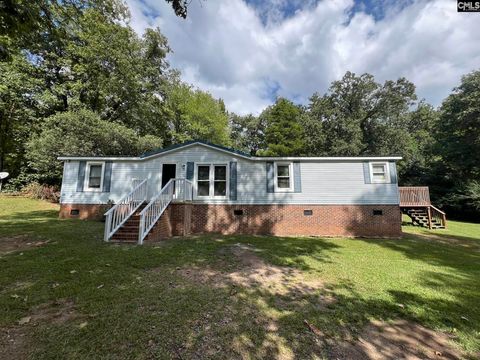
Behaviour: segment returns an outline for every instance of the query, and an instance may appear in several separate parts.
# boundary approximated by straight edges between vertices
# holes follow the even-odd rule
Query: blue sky
[[[276,96],[284,96],[296,102],[305,104],[314,92],[324,93],[332,81],[341,78],[347,70],[360,74],[369,71],[379,82],[404,76],[416,84],[418,96],[437,106],[459,82],[462,75],[480,67],[480,14],[457,13],[454,0],[364,0],[358,1],[344,0],[194,0],[190,3],[188,19],[177,18],[164,0],[127,0],[132,15],[131,25],[140,35],[146,27],[158,26],[167,37],[173,52],[169,57],[170,64],[181,71],[183,80],[224,99],[228,109],[240,114],[257,113],[273,102]]]

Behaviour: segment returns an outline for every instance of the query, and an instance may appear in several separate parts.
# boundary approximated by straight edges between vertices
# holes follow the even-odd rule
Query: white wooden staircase
[[[104,240],[108,242],[127,243],[135,243],[142,244],[148,235],[157,224],[160,218],[172,201],[178,202],[191,201],[193,188],[192,184],[189,180],[183,179],[171,179],[161,190],[157,195],[153,197],[147,202],[147,180],[143,180],[128,194],[123,198],[106,213],[105,232]]]

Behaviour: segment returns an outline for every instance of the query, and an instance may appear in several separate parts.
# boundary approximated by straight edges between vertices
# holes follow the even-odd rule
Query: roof
[[[192,140],[194,141],[189,141],[153,151],[147,152],[137,157],[115,156],[107,156],[97,157],[89,156],[85,157],[77,156],[62,156],[57,158],[62,161],[69,160],[97,160],[128,161],[142,161],[161,155],[176,151],[180,149],[196,145],[200,145],[233,155],[237,157],[245,158],[254,161],[293,161],[297,160],[310,161],[353,161],[351,160],[360,161],[394,161],[403,159],[399,156],[375,156],[353,157],[296,157],[292,156],[282,157],[260,157],[252,156],[244,152],[231,148],[214,144],[200,140]]]
[[[228,152],[245,157],[251,158],[251,156],[244,152],[231,148],[211,143],[201,140],[194,140],[188,141],[183,143],[170,146],[165,148],[152,151],[144,153],[145,154],[140,155],[140,158],[145,158],[153,156],[159,154],[167,152],[191,145],[196,144],[200,144],[215,148],[222,151]]]

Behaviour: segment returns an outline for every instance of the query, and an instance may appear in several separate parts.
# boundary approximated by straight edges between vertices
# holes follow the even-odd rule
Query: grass
[[[405,225],[406,236],[400,240],[253,237],[249,236],[204,236],[169,240],[154,246],[115,246],[101,242],[103,224],[96,221],[58,220],[58,206],[26,198],[0,197],[0,239],[25,237],[28,242],[47,241],[46,245],[0,254],[0,329],[16,329],[26,336],[25,355],[37,359],[96,358],[112,359],[125,358],[147,359],[152,358],[302,358],[327,357],[303,323],[305,319],[322,331],[327,338],[342,340],[351,336],[355,338],[372,318],[388,321],[398,319],[411,320],[428,328],[453,334],[455,346],[473,358],[480,350],[480,225],[450,221],[448,230],[431,231]],[[301,273],[306,282],[320,279],[322,286],[302,291],[287,290],[280,294],[269,291],[267,287],[220,286],[192,280],[181,275],[179,269],[188,269],[192,272],[210,269],[222,274],[241,265],[223,251],[238,243],[248,245],[267,264],[295,269]],[[70,299],[75,305],[75,314],[66,321],[38,321],[22,326],[17,325],[19,320],[35,313],[44,304],[59,304],[60,299]],[[335,300],[323,306],[321,301],[327,297]],[[276,331],[268,330],[272,321],[276,324]]]

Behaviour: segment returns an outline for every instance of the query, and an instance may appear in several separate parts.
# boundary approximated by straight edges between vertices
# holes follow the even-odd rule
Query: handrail
[[[436,222],[439,222],[445,229],[446,227],[446,213],[444,212],[432,205],[430,205],[429,208],[429,213],[430,217],[429,218],[430,220],[429,227],[432,228],[432,220],[436,220]]]
[[[140,214],[139,234],[138,239],[138,244],[143,244],[143,241],[150,231],[155,225],[170,203],[174,200],[192,201],[193,197],[193,183],[187,179],[179,178],[172,178],[167,183],[156,196],[151,199],[148,205],[144,208]]]
[[[141,211],[140,215],[140,219],[138,240],[138,244],[143,244],[143,240],[154,226],[174,197],[174,189],[175,179],[170,179],[167,183],[156,196],[152,198],[148,205]]]
[[[429,206],[434,209],[436,211],[443,215],[446,215],[446,213],[432,205]]]
[[[111,237],[130,217],[146,200],[147,196],[147,180],[145,179],[130,192],[125,196],[119,200],[117,204],[115,205],[104,214],[106,216],[104,237],[104,241],[108,241]]]
[[[181,178],[176,178],[175,181],[175,198],[176,200],[187,201],[192,201],[193,197],[193,183],[189,180]]]

